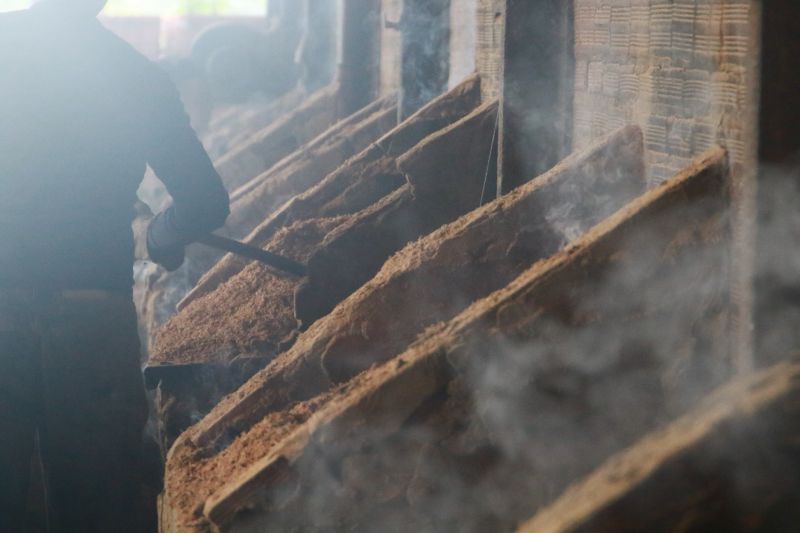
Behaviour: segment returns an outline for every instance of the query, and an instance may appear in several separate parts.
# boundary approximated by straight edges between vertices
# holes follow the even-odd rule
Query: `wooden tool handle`
[[[259,248],[242,243],[238,241],[213,234],[209,234],[197,239],[197,242],[213,248],[228,252],[245,258],[259,262],[282,272],[297,277],[304,277],[307,272],[305,265],[295,261]]]

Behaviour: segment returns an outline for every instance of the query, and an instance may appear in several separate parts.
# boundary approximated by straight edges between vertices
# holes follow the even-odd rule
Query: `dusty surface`
[[[222,453],[209,457],[204,457],[202,451],[186,446],[179,446],[170,456],[170,461],[181,466],[179,475],[168,478],[165,490],[169,493],[170,513],[178,531],[185,527],[191,530],[191,525],[196,524],[202,531],[206,527],[202,518],[202,507],[197,504],[207,498],[232,475],[240,475],[245,472],[274,446],[307,421],[329,398],[319,397],[307,402],[298,403],[289,410],[268,416],[246,433],[241,435]]]
[[[374,276],[389,256],[411,241],[434,230],[479,206],[486,182],[491,180],[492,147],[498,108],[497,102],[490,102],[477,109],[461,120],[426,138],[398,160],[398,167],[409,183],[407,193],[399,189],[385,199],[382,206],[365,210],[329,234],[320,248],[311,257],[308,264],[308,279],[298,290],[295,301],[296,316],[306,326],[325,316],[339,303]]]
[[[724,151],[709,153],[693,167],[625,207],[549,260],[539,262],[503,289],[473,304],[447,324],[435,327],[404,353],[355,377],[348,391],[318,411],[311,424],[267,453],[259,463],[239,478],[231,477],[203,504],[205,515],[236,530],[280,528],[376,528],[389,531],[418,527],[424,530],[509,528],[555,498],[569,485],[615,453],[689,406],[728,376],[727,307],[727,169]],[[334,389],[306,372],[275,374],[279,369],[298,364],[299,347],[313,340],[315,326],[289,351],[217,407],[208,417],[188,432],[172,453],[191,443],[218,443],[207,452],[220,453],[227,441],[270,416]],[[280,465],[292,466],[291,496],[286,497],[283,477],[259,477]],[[240,508],[266,504],[270,512],[236,514]],[[170,462],[168,477],[181,471]]]
[[[430,325],[450,319],[470,303],[504,286],[539,259],[547,257],[643,191],[645,181],[641,132],[631,126],[584,152],[571,157],[550,172],[509,195],[467,215],[408,246],[390,259],[377,275],[315,326],[306,338],[314,340],[295,356],[299,364],[286,367],[292,373],[282,378],[293,382],[292,374],[317,375],[314,382],[342,382],[372,365],[401,351]],[[384,218],[412,201],[407,191],[401,190],[369,209],[368,215],[373,219]],[[376,313],[375,309],[392,309],[391,313]]]
[[[538,260],[548,257],[643,192],[645,184],[642,138],[639,128],[630,127],[567,159],[549,172],[506,196],[447,225],[403,249],[386,262],[378,274],[336,310],[336,321],[328,322],[335,327],[318,333],[317,345],[325,348],[305,357],[307,364],[317,365],[335,382],[345,381],[391,354],[399,353],[430,325],[450,319],[472,302],[506,285]],[[375,313],[373,309],[393,309],[391,314]]]
[[[396,96],[388,96],[371,104],[355,114],[339,122],[266,171],[250,180],[231,193],[231,213],[226,224],[228,231],[239,238],[243,238],[288,200],[320,182],[349,158],[358,153],[394,127],[397,123]]]
[[[236,377],[246,378],[253,374],[238,370],[238,362],[243,355],[252,363],[266,364],[271,356],[289,347],[297,334],[297,323],[294,317],[292,295],[296,287],[296,280],[265,277],[263,267],[241,263],[234,275],[226,277],[224,284],[201,299],[196,298],[165,326],[156,343],[146,373],[149,382],[155,383],[163,379],[162,389],[164,401],[159,409],[166,446],[200,414],[206,413],[217,399],[237,385]],[[395,159],[427,131],[467,113],[478,100],[479,81],[475,78],[466,82],[388,136],[371,147],[356,164],[343,167],[351,172],[361,170],[356,175],[338,171],[324,188],[307,197],[322,202],[326,196],[338,207],[320,210],[322,214],[335,212],[345,204],[352,210],[357,203],[369,204],[405,180],[396,168]],[[272,244],[282,250],[286,242],[306,241],[302,256],[306,260],[312,248],[321,246],[321,236],[307,236],[305,230],[328,221],[298,223],[283,232],[282,242]],[[377,203],[355,217],[373,217],[395,205],[391,201]],[[172,373],[169,365],[186,365],[192,363],[211,365],[207,370],[187,367],[182,380]],[[324,137],[320,145],[323,149],[330,138],[337,140],[354,130],[342,126],[336,134]],[[234,362],[228,375],[216,366]],[[361,259],[356,255],[350,259],[349,265],[356,267]],[[353,127],[361,123],[356,117],[348,120]],[[384,177],[395,179],[390,188]],[[384,259],[395,249],[384,252]],[[342,195],[331,194],[337,188]],[[349,268],[347,263],[335,268]],[[391,174],[379,174],[385,169]]]
[[[435,99],[362,152],[349,160],[319,183],[284,204],[253,230],[244,241],[259,246],[264,245],[279,229],[299,220],[352,214],[366,208],[405,183],[405,178],[397,167],[396,159],[424,138],[463,117],[480,103],[480,78],[472,76],[447,93]],[[191,301],[214,290],[217,286],[241,270],[245,263],[228,254],[204,276],[178,308],[183,307]]]
[[[332,84],[311,95],[301,104],[268,125],[260,131],[250,136],[241,144],[232,148],[214,163],[229,191],[233,191],[251,179],[261,174],[311,140],[335,123],[338,117],[338,85]]]
[[[689,414],[660,431],[648,436],[629,449],[615,456],[520,528],[520,532],[549,533],[573,531],[613,532],[644,531],[795,531],[798,521],[800,451],[799,447],[800,365],[783,363],[758,374],[741,379],[715,393]]]
[[[299,280],[283,277],[258,263],[252,263],[212,294],[196,301],[170,320],[158,333],[148,366],[175,364],[226,362],[241,354],[264,356],[274,355],[296,327],[293,310],[293,292]],[[330,219],[316,219],[291,226],[276,234],[266,249],[304,263],[312,251],[330,230],[343,222],[340,218]]]
[[[323,178],[329,171],[334,169],[355,150],[366,145],[396,124],[394,98],[388,97],[339,122],[317,138],[281,162],[270,172],[253,180],[257,189],[265,198],[255,193],[248,198],[262,200],[257,206],[246,202],[232,202],[232,213],[225,227],[216,232],[234,238],[241,238],[285,201],[285,196],[291,196],[304,190]],[[166,319],[175,314],[177,305],[208,270],[224,256],[222,252],[200,245],[188,247],[185,264],[180,270],[171,273],[155,268],[139,277],[147,278],[140,285],[139,305],[142,322],[147,324],[151,339]],[[246,221],[236,217],[242,214],[238,209],[244,205],[248,207],[250,219]],[[258,245],[265,245],[268,239]]]

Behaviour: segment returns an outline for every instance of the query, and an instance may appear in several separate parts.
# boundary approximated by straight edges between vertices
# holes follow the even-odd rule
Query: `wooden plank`
[[[649,435],[629,449],[611,458],[586,479],[577,484],[519,528],[519,532],[546,533],[587,531],[599,532],[671,531],[790,531],[795,529],[800,516],[800,365],[786,362],[739,380],[719,390],[690,413],[663,429]]]
[[[326,331],[316,333],[325,347],[318,359],[305,356],[309,364],[318,364],[333,382],[343,382],[392,354],[399,353],[429,326],[451,319],[470,303],[506,285],[539,259],[548,257],[644,191],[644,166],[640,129],[631,127],[622,130],[584,152],[576,154],[530,184],[408,245],[386,262],[379,273],[336,310],[337,316]],[[374,309],[392,309],[391,313],[376,313]]]
[[[475,135],[486,141],[490,135],[497,107],[497,102],[484,105],[457,123],[429,137],[404,157],[412,156],[407,161],[426,171],[415,175],[413,181],[419,190],[417,195],[411,185],[406,185],[338,227],[327,236],[319,252],[308,261],[312,283],[305,286],[307,291],[316,288],[313,279],[327,292],[320,295],[310,292],[296,292],[302,301],[295,301],[296,312],[317,313],[324,305],[334,306],[374,275],[390,255],[426,231],[430,231],[456,218],[479,198],[483,171],[482,165],[476,165],[474,158],[482,159],[483,154],[475,152],[471,158],[461,157],[457,165],[452,164],[451,151],[459,151],[465,141],[474,141]],[[302,358],[296,355],[309,348],[304,343],[303,338],[317,351],[315,331],[324,326],[317,326],[302,336],[289,352],[284,353],[265,372],[281,383],[283,374],[274,373],[280,368],[310,369],[310,374],[303,379],[301,388],[316,392],[330,387],[328,377],[302,363]],[[251,407],[265,402],[259,395],[264,390],[255,390],[218,420],[206,420],[200,433],[195,437],[202,446],[217,438],[231,419],[259,417],[259,412]],[[425,154],[432,154],[435,162],[422,163]],[[441,209],[445,198],[449,200],[447,209]],[[439,184],[426,186],[426,180]]]
[[[725,222],[727,177],[726,153],[717,149],[705,155],[693,167],[625,207],[563,251],[529,269],[507,287],[478,302],[383,365],[364,372],[327,396],[312,418],[206,501],[205,515],[220,525],[237,523],[237,511],[246,506],[262,527],[304,523],[320,518],[302,515],[305,489],[314,493],[314,479],[301,477],[318,461],[336,465],[355,453],[353,468],[358,468],[358,450],[379,449],[405,434],[409,414],[458,377],[483,376],[498,358],[522,355],[530,359],[521,366],[514,381],[523,384],[522,393],[541,399],[517,413],[533,463],[510,461],[479,475],[501,477],[508,488],[506,520],[520,519],[523,508],[518,494],[544,505],[557,487],[563,488],[674,414],[685,411],[696,399],[728,377],[726,310],[719,307],[729,286],[722,280],[709,286],[700,271],[687,278],[684,262],[700,257],[704,270],[719,272],[719,262],[727,259]],[[274,494],[283,487],[266,483],[259,473],[285,463],[298,466],[301,479],[292,481],[293,505],[275,505]],[[705,367],[702,374],[666,379],[674,365],[687,361],[695,368]],[[332,509],[350,509],[353,521],[361,511],[335,499],[345,497],[329,494]],[[548,433],[549,419],[563,416],[564,434]],[[490,439],[503,439],[492,433],[491,412],[481,412]],[[377,504],[366,492],[357,497],[363,510]],[[600,332],[614,342],[605,347],[590,339]],[[542,400],[542,390],[553,390],[558,402]],[[436,447],[447,436],[433,434],[430,446]],[[414,469],[413,464],[397,458],[399,469]],[[256,390],[257,378],[237,398]],[[408,439],[420,438],[413,425],[408,428]],[[479,406],[482,392],[480,388],[470,392]],[[604,398],[594,406],[582,400],[588,397]],[[252,512],[262,504],[268,505],[269,513]],[[548,443],[558,439],[560,450],[554,450]],[[308,376],[294,375],[295,386]],[[610,286],[618,298],[605,297]],[[577,389],[564,376],[574,376]]]
[[[336,124],[322,134],[287,157],[265,172],[252,179],[231,193],[231,213],[225,226],[234,237],[243,238],[248,234],[276,209],[288,200],[319,182],[349,158],[358,153],[397,125],[396,97],[390,96],[377,101],[354,115]]]
[[[489,102],[459,121],[428,137],[397,160],[398,167],[410,184],[409,197],[386,209],[375,211],[368,210],[332,231],[308,262],[308,278],[295,294],[295,315],[306,327],[329,313],[339,303],[373,277],[389,257],[407,243],[424,235],[470,211],[481,203],[481,193],[487,176],[486,168],[491,152],[491,140],[497,113],[497,102]],[[475,147],[465,152],[464,146]]]
[[[245,242],[258,246],[265,246],[278,230],[301,220],[329,217],[355,213],[367,207],[403,184],[405,180],[396,165],[396,159],[426,137],[462,118],[480,104],[480,78],[474,74],[451,90],[437,98],[356,156],[352,158],[316,185],[285,203],[260,224],[245,238]],[[212,292],[222,283],[241,271],[246,265],[235,257],[228,254],[207,273],[178,306],[179,311],[196,299]]]

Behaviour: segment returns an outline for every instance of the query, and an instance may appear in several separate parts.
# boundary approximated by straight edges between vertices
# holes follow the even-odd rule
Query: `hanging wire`
[[[483,206],[485,199],[492,159],[499,127],[500,117],[500,110],[498,109],[491,142],[485,173],[482,189],[480,200],[479,207]]]

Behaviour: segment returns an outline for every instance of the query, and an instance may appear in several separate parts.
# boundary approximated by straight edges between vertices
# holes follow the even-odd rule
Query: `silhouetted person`
[[[57,532],[95,532],[146,531],[147,518],[140,511],[139,462],[141,435],[147,411],[140,370],[136,317],[131,297],[133,250],[131,224],[137,188],[148,163],[166,184],[175,204],[152,221],[146,242],[152,259],[174,269],[182,263],[184,246],[198,236],[222,225],[228,213],[228,194],[189,124],[176,91],[165,74],[96,22],[104,0],[43,0],[28,11],[0,15],[0,532],[20,531],[23,526],[34,437],[38,433],[48,481],[52,524]]]

